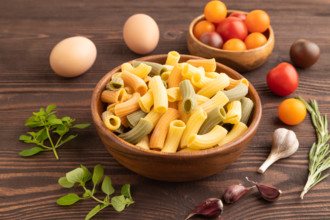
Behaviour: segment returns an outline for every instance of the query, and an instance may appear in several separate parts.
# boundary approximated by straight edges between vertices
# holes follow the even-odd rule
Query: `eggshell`
[[[61,76],[66,77],[75,77],[80,75],[87,71],[93,64],[96,58],[97,52],[95,45],[91,40],[85,37],[79,36],[67,38],[59,42],[52,50],[50,56],[50,65],[54,72]]]
[[[135,14],[128,18],[124,26],[123,31],[123,37],[126,44],[131,50],[138,54],[147,54],[153,51],[156,47],[158,43],[159,39],[159,29],[157,24],[154,19],[149,16],[145,14]]]

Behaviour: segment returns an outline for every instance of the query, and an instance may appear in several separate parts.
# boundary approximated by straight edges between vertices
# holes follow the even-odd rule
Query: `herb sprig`
[[[55,115],[56,111],[52,111],[56,108],[56,105],[49,105],[46,109],[40,108],[39,112],[33,112],[33,116],[26,120],[25,126],[30,126],[28,127],[35,128],[42,127],[42,129],[36,132],[27,132],[28,135],[21,135],[18,139],[27,143],[32,143],[38,145],[38,146],[28,149],[22,151],[18,154],[25,157],[34,155],[39,153],[43,151],[53,151],[55,156],[58,161],[59,158],[56,149],[79,135],[70,135],[63,139],[65,135],[69,132],[70,128],[75,128],[82,129],[87,127],[91,124],[88,123],[84,124],[79,124],[73,125],[72,123],[76,120],[68,116],[61,118],[57,118]],[[55,134],[59,137],[56,142],[51,138],[54,138]],[[48,140],[51,146],[47,146],[44,142]]]
[[[312,121],[317,135],[317,142],[314,142],[310,150],[309,157],[309,173],[307,181],[305,186],[300,196],[302,200],[305,194],[313,187],[321,181],[325,179],[330,174],[323,175],[322,177],[322,172],[330,168],[330,160],[329,153],[330,155],[329,144],[326,144],[330,138],[328,128],[327,115],[321,116],[318,107],[317,101],[311,99],[309,105],[302,97],[298,96],[298,99],[303,102],[311,116]]]
[[[93,176],[91,173],[84,165],[80,165],[80,167],[73,170],[67,173],[65,177],[61,177],[58,182],[62,187],[67,188],[72,188],[77,182],[85,191],[82,195],[82,197],[74,193],[68,194],[58,199],[57,202],[58,205],[71,205],[81,200],[90,198],[100,203],[94,207],[85,217],[86,220],[90,219],[103,209],[111,205],[116,211],[120,212],[130,205],[134,203],[130,191],[130,185],[128,184],[123,185],[121,189],[121,195],[117,196],[113,196],[110,200],[110,196],[115,192],[110,177],[106,176],[104,178],[101,187],[101,189],[105,196],[103,200],[99,199],[95,196],[96,191],[96,187],[101,181],[103,177],[104,173],[103,167],[101,165],[97,165],[94,167]],[[86,183],[92,179],[93,184],[93,188],[89,190],[86,186]]]

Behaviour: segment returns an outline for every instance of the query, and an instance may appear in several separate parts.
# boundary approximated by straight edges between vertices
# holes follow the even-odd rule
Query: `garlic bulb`
[[[264,163],[262,164],[258,170],[259,173],[264,173],[268,167],[278,160],[282,158],[285,158],[290,156],[296,152],[299,146],[299,143],[297,138],[294,132],[290,130],[283,128],[279,128],[274,131],[273,135],[272,144],[272,148],[270,153],[268,157]]]

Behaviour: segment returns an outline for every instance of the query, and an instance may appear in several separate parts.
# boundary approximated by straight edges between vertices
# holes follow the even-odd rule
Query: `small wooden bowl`
[[[193,33],[193,29],[196,24],[200,21],[205,19],[203,14],[192,21],[189,27],[187,38],[187,44],[189,52],[194,55],[199,56],[206,58],[215,58],[219,62],[224,64],[234,69],[239,72],[245,72],[250,71],[259,67],[266,61],[272,52],[274,45],[275,39],[273,30],[271,26],[263,33],[267,38],[268,40],[266,44],[262,46],[257,48],[244,51],[232,51],[224,50],[209,46],[203,43],[196,38]],[[235,12],[246,14],[248,13],[246,12],[234,10],[228,10],[228,14]]]
[[[204,178],[217,173],[225,168],[235,161],[248,146],[257,130],[262,114],[262,109],[260,99],[254,87],[250,83],[248,95],[253,101],[255,105],[253,112],[250,119],[250,124],[248,130],[237,139],[230,142],[223,146],[196,152],[176,153],[165,153],[142,149],[123,140],[107,129],[104,125],[101,119],[101,114],[106,108],[105,104],[101,102],[101,94],[104,89],[106,84],[114,73],[119,72],[122,66],[118,66],[105,75],[98,83],[94,90],[91,101],[91,109],[92,117],[98,133],[107,150],[119,163],[131,170],[141,175],[152,179],[175,182],[188,181]],[[241,79],[241,75],[227,66],[217,63],[217,72],[223,72],[235,79]],[[152,56],[144,57],[136,60],[156,62],[164,64],[168,55],[154,55]],[[187,55],[181,55],[180,62],[184,62],[190,59],[196,59],[201,57]]]

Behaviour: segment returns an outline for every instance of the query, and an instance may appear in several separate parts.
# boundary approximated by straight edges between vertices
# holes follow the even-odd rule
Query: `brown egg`
[[[159,29],[157,23],[149,16],[145,14],[135,14],[127,19],[123,29],[123,37],[126,44],[132,51],[138,54],[147,54],[153,51],[156,47],[158,43],[159,39]]]
[[[79,36],[67,38],[59,42],[52,50],[50,56],[50,65],[54,72],[61,76],[66,77],[75,77],[80,75],[90,69],[94,62],[96,58],[97,52],[95,45],[91,40],[85,37]]]

